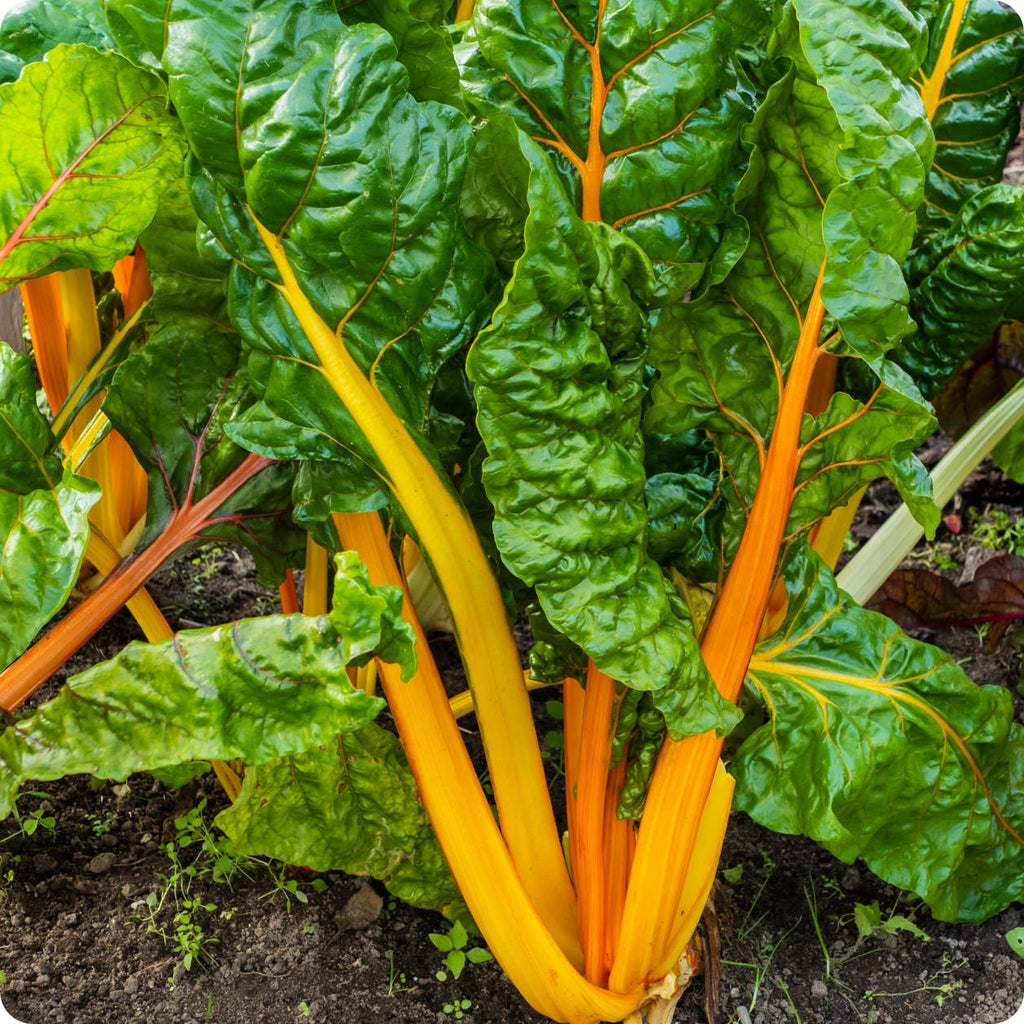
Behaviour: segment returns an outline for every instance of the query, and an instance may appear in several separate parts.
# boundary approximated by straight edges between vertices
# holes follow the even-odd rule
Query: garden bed
[[[202,852],[200,819],[208,823],[226,800],[211,774],[175,792],[147,776],[94,785],[84,776],[35,788],[45,797],[25,796],[18,804],[28,836],[10,819],[3,825],[3,900],[0,904],[0,997],[8,1011],[25,1023],[122,1024],[147,1020],[178,1024],[246,1024],[250,1021],[356,1024],[372,1020],[417,1024],[460,1018],[468,1024],[542,1024],[492,963],[468,964],[459,979],[437,980],[444,956],[427,937],[449,931],[443,918],[388,901],[385,891],[336,873],[317,877],[276,865],[240,863],[230,883],[214,880],[215,856]],[[734,813],[715,896],[723,960],[719,1020],[742,1024],[871,1022],[875,1024],[997,1024],[1014,1014],[1024,999],[1024,963],[1006,941],[1007,932],[1024,925],[1024,908],[1015,906],[981,926],[936,923],[912,896],[879,882],[862,864],[844,865],[804,838],[775,835]],[[178,629],[272,610],[273,598],[251,581],[246,556],[220,547],[194,552],[164,569],[151,589]],[[959,516],[959,534],[943,525],[933,543],[919,545],[908,565],[964,566],[990,554],[977,541],[1001,537],[992,527],[1017,521],[1024,492],[985,463],[946,512]],[[1017,687],[1021,654],[1009,636],[987,653],[980,630],[957,628],[926,635],[963,663],[976,682]],[[122,612],[68,668],[70,672],[113,652],[138,633],[131,619]],[[853,531],[855,539],[868,536],[895,503],[890,487],[880,483],[869,493]],[[704,1021],[704,983],[698,979],[679,1005],[678,1022]],[[856,910],[877,905],[883,930],[860,937]],[[453,664],[453,643],[438,640],[441,663]],[[196,950],[190,971],[175,940]],[[553,785],[558,786],[557,752],[551,750]],[[179,866],[168,856],[167,842],[174,842]]]

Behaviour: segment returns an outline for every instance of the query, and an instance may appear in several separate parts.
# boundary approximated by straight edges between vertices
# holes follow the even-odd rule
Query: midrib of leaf
[[[934,67],[930,75],[923,77],[921,83],[921,94],[929,121],[933,121],[936,113],[942,101],[942,92],[948,72],[960,57],[955,55],[955,44],[967,9],[967,0],[954,0],[942,45]]]
[[[986,776],[968,747],[966,739],[960,736],[949,721],[923,699],[899,688],[924,677],[929,673],[904,678],[887,683],[881,681],[887,660],[884,656],[874,679],[836,671],[826,671],[785,659],[786,655],[793,651],[805,637],[796,637],[755,654],[750,660],[749,675],[763,693],[768,688],[758,680],[758,672],[774,675],[800,687],[817,701],[820,707],[833,703],[813,685],[812,680],[830,681],[885,696],[893,705],[896,712],[902,721],[901,704],[916,710],[931,720],[943,736],[943,740],[954,747],[985,797],[995,818],[1006,832],[1024,848],[1024,838],[1005,817],[990,789]],[[824,620],[817,621],[807,635],[816,631]]]
[[[594,41],[590,43],[572,23],[555,0],[551,0],[554,9],[576,42],[588,55],[591,72],[591,88],[587,154],[584,158],[574,151],[530,98],[527,92],[507,75],[506,79],[554,136],[550,139],[534,135],[534,140],[563,154],[576,169],[581,178],[582,190],[581,216],[584,221],[601,222],[600,194],[608,161],[662,141],[682,130],[695,111],[690,111],[676,127],[653,140],[608,153],[603,150],[601,142],[601,126],[608,95],[619,77],[653,54],[662,46],[688,31],[705,19],[714,15],[717,5],[685,25],[668,32],[639,54],[624,63],[605,80],[601,57],[601,35],[607,0],[599,0]],[[687,193],[667,202],[645,209],[637,210],[618,218],[613,224],[615,228],[647,214],[670,208],[704,191]]]

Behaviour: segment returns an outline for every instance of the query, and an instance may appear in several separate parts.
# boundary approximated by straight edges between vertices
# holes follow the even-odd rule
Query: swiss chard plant
[[[1020,305],[1022,202],[997,180],[1017,125],[1024,73],[1024,30],[996,0],[667,0],[333,5],[325,0],[53,0],[19,5],[0,27],[0,287],[22,287],[44,399],[38,402],[29,358],[0,351],[0,703],[12,712],[126,603],[150,639],[70,680],[54,700],[13,719],[0,737],[0,812],[11,810],[20,783],[84,770],[107,776],[211,761],[233,802],[218,820],[242,851],[379,877],[400,897],[474,922],[502,967],[535,1009],[557,1021],[668,1020],[690,968],[688,948],[710,890],[731,805],[775,830],[803,833],[920,895],[942,920],[982,920],[1024,896],[1023,736],[1006,689],[976,686],[950,659],[844,595],[830,571],[843,513],[872,479],[888,476],[926,530],[939,521],[928,474],[912,452],[936,425],[927,396]],[[265,583],[281,586],[283,614],[174,635],[143,586],[175,551],[213,537],[247,545]],[[541,682],[563,687],[566,820],[555,817],[528,691]],[[470,694],[450,699],[425,637],[426,599],[410,593],[424,570],[462,653]],[[481,785],[454,716],[471,708],[477,716],[494,804]],[[528,613],[537,639],[525,676],[510,623]],[[372,720],[386,701],[398,737]],[[306,566],[301,615],[291,569]],[[36,640],[79,584],[73,607]]]

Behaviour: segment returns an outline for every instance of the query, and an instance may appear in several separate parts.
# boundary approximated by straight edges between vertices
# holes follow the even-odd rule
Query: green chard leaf
[[[1015,723],[1008,689],[974,684],[943,651],[909,638],[884,616],[845,604],[831,574],[809,551],[796,552],[785,571],[790,614],[778,632],[757,646],[746,682],[768,709],[768,721],[745,740],[729,767],[737,781],[736,805],[774,831],[808,834],[847,863],[860,855],[881,878],[922,895],[938,919],[982,921],[1024,895],[1024,729]]]
[[[114,52],[101,53],[86,45],[60,46],[48,53],[45,60],[28,66],[17,81],[0,86],[0,223],[0,290],[38,274],[75,267],[105,270],[133,249],[139,235],[153,219],[161,192],[179,176],[184,147],[177,122],[169,112],[164,83]]]
[[[425,430],[431,418],[431,395],[439,368],[463,348],[490,312],[493,266],[459,226],[458,205],[471,139],[469,123],[451,106],[415,102],[408,93],[409,75],[397,61],[394,42],[379,27],[342,25],[330,4],[297,5],[275,0],[251,11],[249,3],[182,0],[173,4],[163,60],[170,77],[170,91],[197,158],[191,169],[192,198],[201,218],[236,262],[230,276],[229,313],[249,348],[270,358],[252,359],[249,369],[263,404],[232,430],[239,442],[273,456],[350,463],[353,455],[376,467],[375,457],[323,377],[316,357],[275,284],[278,274],[256,230],[254,218],[280,238],[286,256],[317,314],[328,324],[398,415],[417,433]],[[216,62],[209,62],[194,40],[210,33],[217,39]],[[365,471],[354,490],[364,495],[368,489]],[[275,68],[272,81],[265,76],[268,61]]]
[[[722,278],[747,240],[741,224],[730,213],[730,198],[737,181],[741,153],[739,136],[753,106],[753,92],[736,59],[737,50],[764,29],[766,5],[754,0],[673,0],[669,2],[541,4],[517,0],[481,0],[475,5],[473,28],[456,51],[471,109],[486,118],[509,114],[524,132],[547,149],[573,202],[587,220],[602,219],[637,242],[656,264],[664,297],[678,299],[706,275],[712,281]]]
[[[121,779],[132,771],[176,765],[184,761],[240,758],[253,765],[304,751],[370,724],[384,702],[350,686],[345,671],[346,665],[375,653],[399,659],[409,672],[414,668],[413,635],[400,616],[402,593],[395,587],[372,587],[358,558],[352,554],[339,558],[333,608],[328,616],[280,615],[247,620],[208,629],[184,631],[162,644],[131,643],[120,655],[73,678],[56,698],[11,725],[0,737],[0,817],[9,814],[19,785],[29,779],[48,780],[79,771]]]
[[[463,904],[419,799],[414,780],[397,737],[371,723],[326,742],[321,746],[248,769],[239,798],[216,818],[216,824],[226,832],[237,849],[246,854],[268,856],[320,870],[341,870],[353,875],[369,875],[384,882],[395,896],[411,904],[450,913]]]
[[[248,387],[239,339],[211,328],[199,332],[176,326],[160,329],[116,371],[103,407],[115,427],[126,439],[149,477],[149,505],[142,547],[156,540],[183,506],[193,505],[222,485],[240,465],[247,454],[227,436],[225,426],[255,401]],[[288,566],[301,564],[306,539],[290,520],[293,466],[273,463],[231,492],[211,514],[201,537],[243,543],[253,552],[262,583],[276,587]]]
[[[936,156],[927,180],[925,201],[918,214],[922,231],[928,234],[946,228],[969,197],[982,188],[1000,182],[1007,154],[1017,137],[1020,125],[1020,108],[1024,93],[1024,33],[1019,14],[998,0],[941,0],[932,21],[927,56],[915,77],[936,137]]]
[[[488,450],[482,481],[495,508],[494,535],[506,565],[524,582],[534,587],[548,621],[587,652],[601,670],[633,687],[650,691],[675,735],[733,724],[736,710],[720,699],[704,668],[685,606],[646,551],[645,473],[640,422],[644,367],[644,319],[630,289],[651,291],[651,266],[635,244],[601,224],[585,224],[575,213],[545,153],[523,136],[520,159],[528,160],[530,213],[524,228],[525,249],[490,326],[477,337],[466,367],[476,389],[479,428]]]
[[[60,44],[82,43],[100,49],[112,49],[112,40],[108,33],[101,0],[23,0],[8,7],[0,20],[0,82],[16,80],[24,66],[42,60],[46,54]]]
[[[839,392],[807,412],[801,436],[802,453],[786,537],[794,539],[874,477],[885,473],[926,523],[937,521],[925,470],[910,452],[932,430],[932,413],[907,376],[884,357],[910,328],[907,288],[900,267],[914,235],[914,216],[931,150],[928,129],[915,91],[906,84],[921,37],[921,24],[899,4],[886,6],[887,33],[877,31],[878,4],[798,0],[785,13],[769,42],[769,54],[784,69],[769,90],[746,137],[754,145],[749,168],[737,192],[737,209],[750,224],[751,242],[728,278],[696,301],[662,309],[651,332],[650,359],[658,374],[645,424],[647,432],[711,440],[720,460],[728,503],[722,540],[727,560],[735,551],[754,497],[777,414],[781,390],[819,274],[823,275],[821,294],[830,316],[824,328],[837,355],[864,359],[880,377],[861,401]],[[701,577],[699,563],[688,571]]]
[[[30,360],[0,343],[0,623],[0,669],[8,665],[23,652],[52,615],[62,607],[76,582],[89,535],[88,512],[100,496],[93,482],[63,471],[55,440],[35,401],[35,384]]]
[[[971,194],[947,228],[936,233],[914,253],[907,266],[914,291],[912,309],[919,331],[908,339],[895,356],[928,398],[941,388],[970,355],[992,336],[1018,298],[1024,276],[1024,191],[999,183]]]
[[[371,23],[379,25],[389,32],[396,45],[398,61],[408,70],[410,80],[409,91],[417,100],[434,100],[461,108],[463,104],[458,68],[455,61],[451,36],[445,28],[445,19],[449,5],[445,0],[359,0],[355,3],[346,0],[337,4],[339,15],[346,24]]]

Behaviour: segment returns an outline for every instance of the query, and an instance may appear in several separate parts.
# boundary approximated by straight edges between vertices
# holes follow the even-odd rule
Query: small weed
[[[110,812],[105,815],[86,815],[86,819],[90,821],[93,833],[97,836],[101,836],[110,832],[116,820],[116,813]]]
[[[462,1019],[465,1011],[471,1008],[472,1002],[467,999],[460,999],[449,1003],[445,1003],[442,1008],[444,1013],[452,1016],[457,1020]]]
[[[869,938],[877,932],[881,932],[892,935],[899,931],[907,931],[926,942],[931,938],[909,919],[902,915],[891,913],[884,919],[877,901],[870,905],[855,903],[854,918],[860,939]]]
[[[16,830],[3,838],[0,842],[6,842],[21,837],[30,837],[41,828],[46,831],[56,832],[56,818],[43,807],[38,808],[30,812],[20,812],[16,802],[11,813],[17,826]],[[47,799],[49,794],[36,791],[24,791],[18,795],[17,800],[25,796],[30,796]]]
[[[393,952],[389,956],[389,974],[387,994],[390,997],[394,997],[398,993],[412,990],[406,985],[406,977],[405,973],[397,970],[395,965]]]
[[[1024,555],[1024,520],[1010,517],[1005,511],[985,509],[984,513],[972,508],[971,515],[979,520],[972,530],[972,536],[980,545],[991,550],[1003,552],[1013,555]]]
[[[305,1001],[301,1001],[298,1005],[298,1009],[301,1015],[308,1018],[310,1015],[310,1007]]]
[[[317,934],[317,925],[315,921],[307,919],[307,920],[303,922],[302,929],[302,934],[309,936],[313,936]]]
[[[964,981],[960,979],[941,980],[950,976],[955,971],[969,965],[969,961],[965,957],[953,962],[945,952],[942,956],[941,968],[930,976],[919,986],[913,989],[899,992],[880,992],[869,990],[865,992],[863,998],[869,1002],[879,998],[903,998],[907,996],[922,993],[932,993],[937,1005],[941,1007],[947,998],[956,991],[964,987]]]
[[[205,1024],[210,1024],[213,1016],[213,1005],[212,994],[208,994],[207,999],[206,1013],[205,1020]]]
[[[455,921],[447,933],[430,933],[429,938],[436,948],[446,954],[443,961],[444,967],[448,970],[438,970],[435,975],[439,981],[448,981],[449,974],[455,979],[459,978],[467,962],[480,963],[494,959],[488,950],[478,947],[467,948],[468,934],[461,922]]]
[[[262,895],[260,899],[268,899],[272,902],[276,900],[278,896],[284,896],[286,912],[290,914],[292,905],[292,898],[303,904],[308,904],[308,897],[302,889],[302,885],[307,885],[315,892],[319,893],[325,891],[328,885],[322,878],[315,878],[305,884],[294,878],[286,878],[286,865],[275,866],[272,862],[260,860],[269,874],[273,883],[273,888]]]
[[[7,977],[5,971],[0,970],[0,986],[7,984]]]

